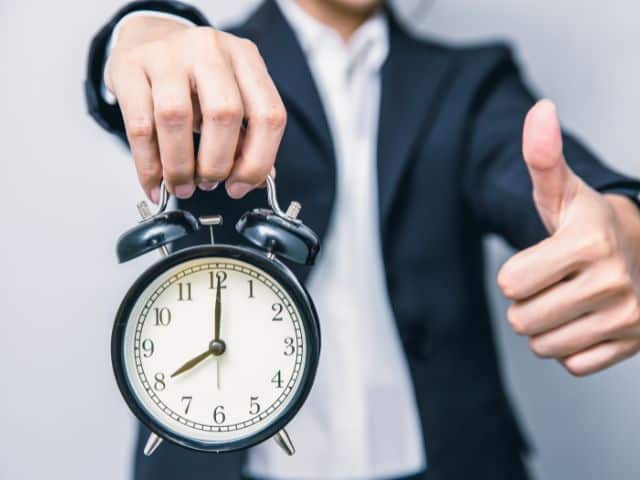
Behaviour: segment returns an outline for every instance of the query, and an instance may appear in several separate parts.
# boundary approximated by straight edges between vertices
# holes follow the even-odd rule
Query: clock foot
[[[162,443],[163,439],[154,433],[151,433],[148,438],[148,439],[144,448],[144,456],[151,456],[156,450],[160,445]]]
[[[295,454],[295,448],[288,434],[285,429],[282,429],[273,437],[275,441],[284,451],[287,455],[291,456]]]

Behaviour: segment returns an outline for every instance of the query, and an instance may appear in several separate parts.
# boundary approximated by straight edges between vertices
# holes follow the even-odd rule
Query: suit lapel
[[[266,0],[252,16],[242,28],[240,33],[251,38],[256,42],[265,61],[268,66],[269,72],[281,95],[290,113],[297,115],[322,150],[324,158],[332,160],[334,156],[333,145],[328,124],[321,101],[304,53],[294,33],[274,0]]]
[[[389,55],[382,69],[382,80],[378,143],[378,180],[381,227],[383,232],[397,192],[398,186],[407,167],[414,147],[418,140],[426,136],[437,111],[437,101],[451,69],[451,62],[437,50],[408,36],[398,24],[392,13],[388,10],[389,24]]]

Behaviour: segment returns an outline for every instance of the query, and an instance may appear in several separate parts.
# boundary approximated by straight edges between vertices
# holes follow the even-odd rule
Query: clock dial
[[[292,400],[300,385],[305,367],[306,335],[299,311],[285,289],[272,277],[252,264],[227,257],[205,257],[184,262],[167,270],[148,285],[138,298],[127,321],[123,346],[123,358],[127,380],[140,406],[157,422],[180,436],[212,444],[228,442],[243,439],[265,428],[279,418]]]

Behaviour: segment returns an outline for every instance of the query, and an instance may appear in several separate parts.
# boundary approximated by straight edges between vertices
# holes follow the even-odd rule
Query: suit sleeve
[[[537,214],[532,196],[532,186],[522,153],[522,131],[526,115],[536,100],[526,86],[508,48],[498,47],[492,50],[492,59],[484,69],[485,73],[479,76],[482,80],[472,103],[468,131],[469,139],[465,165],[463,169],[463,188],[465,197],[475,217],[484,231],[501,235],[515,248],[525,248],[543,239],[547,233]],[[570,167],[588,184],[598,191],[620,193],[635,198],[635,193],[640,192],[640,182],[617,172],[603,164],[597,157],[571,135],[563,131],[565,157]],[[472,74],[478,77],[478,72]]]
[[[107,103],[101,94],[103,72],[107,48],[114,29],[120,20],[129,13],[145,10],[166,13],[176,15],[191,21],[194,25],[208,26],[209,22],[199,10],[186,4],[176,1],[157,1],[137,1],[129,3],[119,10],[96,34],[89,47],[86,77],[84,88],[88,112],[95,121],[103,128],[109,132],[116,135],[126,143],[126,135],[122,116],[118,105]]]

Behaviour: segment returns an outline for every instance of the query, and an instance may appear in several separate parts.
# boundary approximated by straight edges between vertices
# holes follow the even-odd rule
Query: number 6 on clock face
[[[112,342],[114,368],[119,387],[132,410],[151,430],[181,445],[204,451],[227,451],[245,448],[268,438],[285,426],[301,406],[309,392],[315,373],[319,352],[319,330],[313,306],[305,291],[285,266],[241,246],[207,246],[190,248],[170,256],[145,272],[129,291],[117,315]]]

